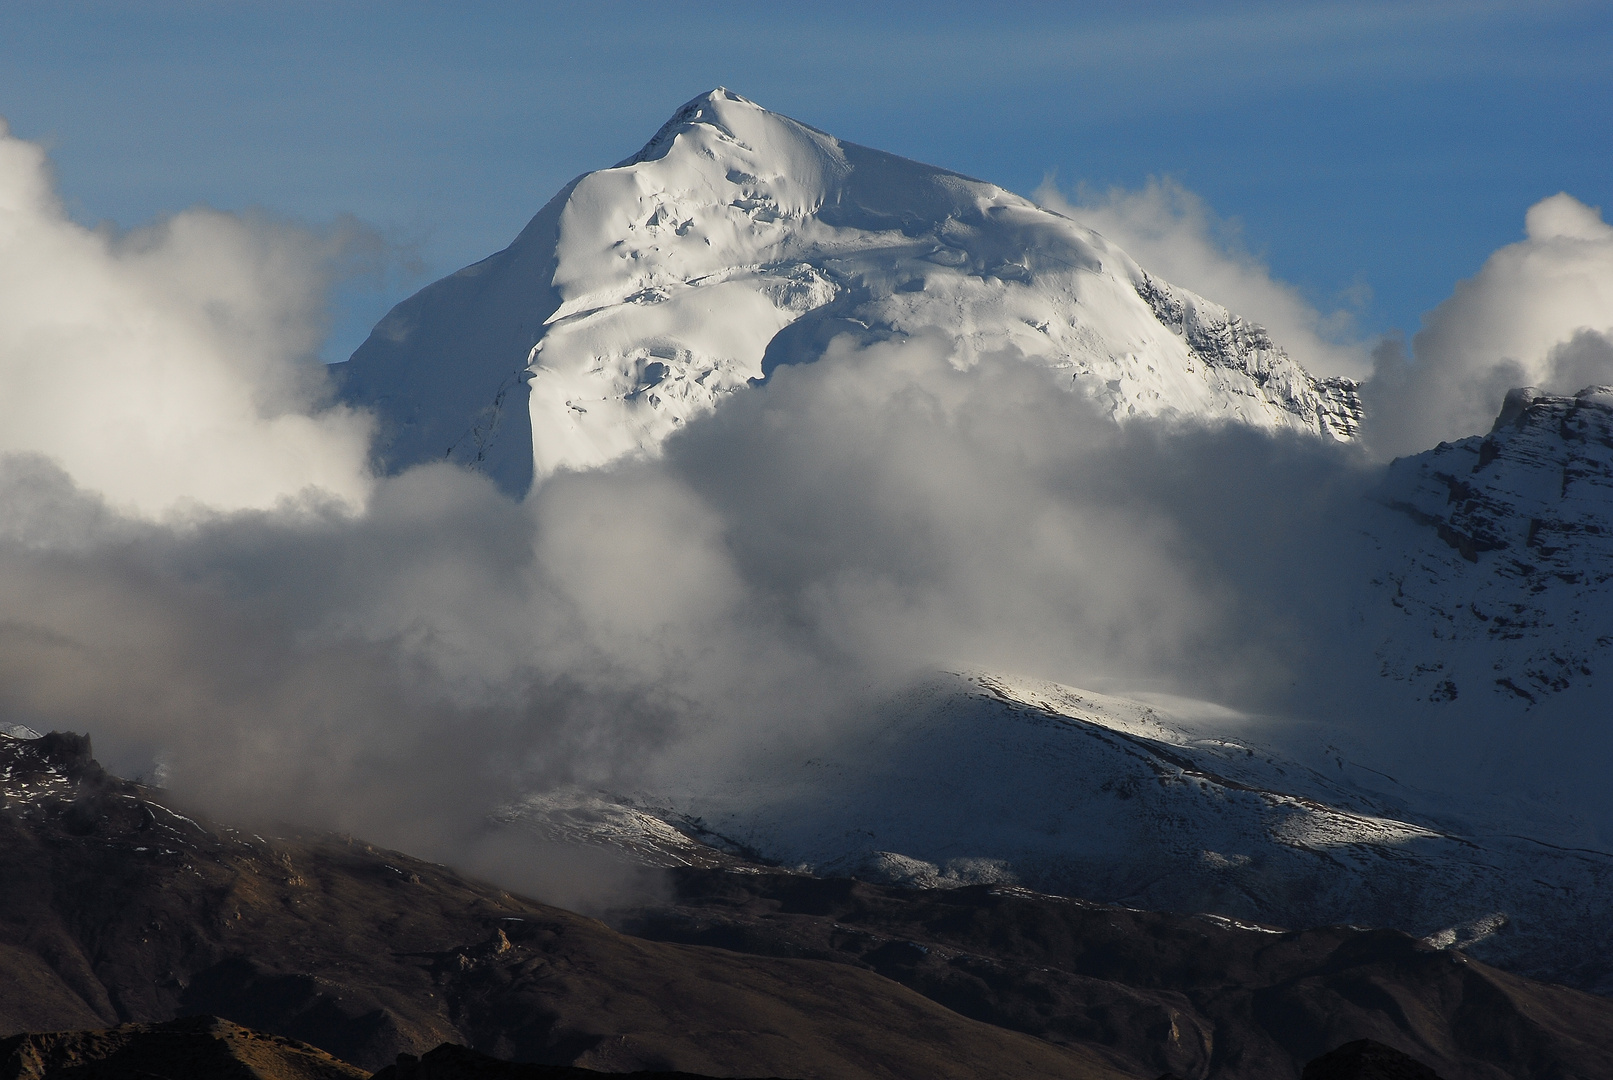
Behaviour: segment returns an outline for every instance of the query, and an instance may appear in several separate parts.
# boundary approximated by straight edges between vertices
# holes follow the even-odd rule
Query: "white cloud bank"
[[[874,715],[883,697],[916,671],[960,663],[1047,674],[1078,684],[1113,677],[1218,699],[1263,699],[1306,663],[1305,616],[1284,606],[1297,579],[1315,603],[1331,591],[1330,515],[1361,479],[1343,450],[1298,436],[1114,424],[1050,373],[1011,357],[983,357],[965,371],[944,337],[860,345],[842,337],[817,364],[789,368],[668,444],[664,459],[551,478],[522,504],[500,496],[484,478],[441,463],[379,481],[363,515],[312,505],[196,518],[180,529],[118,516],[37,455],[0,458],[0,716],[35,727],[88,727],[113,765],[161,758],[176,788],[216,809],[334,826],[444,858],[463,848],[497,798],[552,781],[632,785],[669,753],[707,769],[750,747],[813,743]]]
[[[0,452],[36,452],[59,462],[79,484],[143,515],[157,515],[199,505],[224,510],[268,506],[311,489],[356,506],[367,492],[368,419],[347,409],[319,407],[325,372],[312,355],[319,341],[328,266],[341,239],[200,209],[126,235],[82,228],[68,218],[54,193],[42,149],[12,136],[0,121]]]
[[[1439,442],[1482,433],[1490,428],[1508,388],[1527,386],[1568,394],[1590,385],[1613,383],[1613,228],[1602,220],[1599,209],[1586,206],[1565,192],[1537,202],[1525,215],[1526,238],[1494,252],[1475,276],[1458,284],[1451,297],[1425,316],[1423,328],[1412,338],[1410,355],[1395,341],[1378,348],[1376,371],[1365,390],[1368,413],[1367,439],[1381,456],[1416,453]]]
[[[84,230],[62,216],[36,148],[6,138],[0,157],[0,718],[41,728],[89,729],[114,767],[162,759],[177,790],[216,811],[340,828],[548,888],[515,872],[530,853],[488,841],[486,812],[498,799],[551,782],[630,785],[669,760],[713,770],[749,746],[809,745],[869,718],[887,692],[918,668],[981,664],[1079,684],[1110,681],[1253,706],[1293,704],[1326,671],[1341,685],[1340,615],[1360,581],[1350,547],[1372,473],[1349,448],[1246,430],[1110,423],[1048,372],[1010,357],[980,356],[964,366],[945,336],[882,342],[838,338],[818,363],[786,368],[671,439],[661,460],[551,478],[518,504],[480,477],[444,463],[373,481],[365,471],[365,418],[319,405],[321,371],[311,361],[330,240],[201,210],[122,238]],[[1580,206],[1558,201],[1531,217],[1530,259],[1502,251],[1477,280],[1521,259],[1501,293],[1521,313],[1560,302],[1561,293],[1516,285],[1576,257],[1594,279],[1606,227]],[[1314,317],[1255,264],[1217,256],[1204,224],[1161,193],[1156,243],[1206,276],[1187,285],[1235,303],[1215,281],[1235,282],[1304,329]],[[1594,300],[1587,292],[1530,338],[1554,366],[1584,361],[1558,330]],[[1470,282],[1431,321],[1469,300]]]

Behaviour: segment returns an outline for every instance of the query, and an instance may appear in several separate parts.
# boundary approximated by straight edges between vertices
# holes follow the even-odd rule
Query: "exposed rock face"
[[[1591,681],[1608,670],[1613,638],[1613,607],[1606,592],[1613,575],[1613,387],[1591,387],[1572,397],[1541,395],[1530,389],[1512,391],[1491,432],[1395,461],[1379,496],[1409,527],[1384,535],[1384,569],[1378,581],[1394,610],[1382,615],[1379,651],[1384,676],[1407,682],[1430,701],[1472,703],[1495,697],[1530,705]]]
[[[1341,377],[1315,378],[1285,354],[1262,326],[1247,321],[1214,304],[1140,271],[1134,283],[1138,293],[1150,306],[1161,323],[1182,334],[1195,360],[1206,368],[1205,378],[1224,393],[1248,396],[1298,418],[1300,426],[1343,442],[1353,440],[1359,433],[1363,407],[1357,382]]]

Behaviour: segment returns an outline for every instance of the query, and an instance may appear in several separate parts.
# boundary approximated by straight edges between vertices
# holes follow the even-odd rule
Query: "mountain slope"
[[[380,421],[375,441],[381,465],[393,472],[423,462],[447,460],[486,472],[506,491],[523,494],[532,482],[532,446],[523,373],[526,355],[542,335],[544,322],[560,303],[553,286],[557,221],[571,190],[568,185],[541,210],[509,247],[429,286],[396,306],[376,327],[348,362],[331,367],[345,400],[373,411]]]
[[[679,871],[673,905],[635,915],[625,924],[636,932],[664,940],[709,944],[753,954],[826,958],[866,966],[969,1015],[1063,1044],[1096,1045],[1136,1062],[1143,1076],[1262,1080],[1299,1076],[1305,1061],[1351,1040],[1371,1037],[1433,1066],[1439,1076],[1515,1078],[1540,1069],[1563,1076],[1597,1076],[1608,1070],[1613,1031],[1604,1026],[1613,1004],[1602,998],[1533,982],[1395,933],[1338,926],[1290,933],[1238,924],[1220,917],[1166,915],[1039,895],[1017,887],[980,885],[947,890],[915,890],[795,875]]]
[[[177,813],[156,791],[104,774],[81,737],[56,735],[0,742],[0,1036],[212,1014],[371,1068],[450,1040],[514,1060],[580,1064],[604,1070],[673,1069],[717,1076],[858,1077],[1152,1077],[1168,1066],[1190,1080],[1296,1078],[1305,1059],[1348,1040],[1371,1036],[1438,1064],[1447,1080],[1605,1075],[1613,1066],[1613,1002],[1505,974],[1398,933],[1344,928],[1287,934],[1215,918],[1150,915],[991,886],[937,893],[820,881],[744,865],[678,882],[673,903],[633,913],[638,938],[347,836],[264,837]],[[233,1044],[239,1056],[289,1052],[207,1019],[171,1029]],[[28,1043],[45,1052],[115,1052],[137,1029]]]
[[[389,313],[341,372],[346,399],[379,411],[389,468],[446,458],[484,469],[513,494],[559,468],[588,468],[656,449],[667,436],[784,363],[811,362],[837,334],[863,341],[932,332],[954,344],[962,363],[985,353],[1008,353],[1067,373],[1071,389],[1093,396],[1117,417],[1164,414],[1306,431],[1347,441],[1358,429],[1360,404],[1353,382],[1312,378],[1252,323],[1149,275],[1104,238],[995,186],[833,138],[720,89],[685,105],[640,152],[616,167],[580,177],[545,207],[510,248],[427,288]]]
[[[37,740],[0,739],[0,1033],[88,1028],[206,1013],[309,1044],[371,1069],[448,1041],[469,1044],[502,1057],[620,1071],[651,1068],[734,1076],[971,1078],[1006,1070],[1023,1077],[1109,1079],[1129,1075],[1082,1048],[1064,1048],[960,1016],[876,975],[840,964],[757,958],[625,937],[590,919],[517,897],[440,867],[330,835],[268,838],[221,827],[167,807],[158,792],[109,776],[92,760],[84,738],[56,733]]]
[[[123,1025],[113,1029],[19,1035],[0,1042],[0,1074],[11,1080],[118,1080],[125,1078],[180,1076],[194,1080],[367,1080],[368,1073],[307,1045],[276,1036],[266,1035],[205,1015],[157,1025]]]
[[[1150,705],[1040,682],[979,674],[935,678],[890,704],[864,732],[806,758],[763,756],[714,780],[670,775],[653,790],[566,800],[550,792],[508,809],[504,817],[556,839],[592,840],[660,865],[702,865],[703,859],[658,835],[670,825],[710,846],[817,873],[930,887],[1001,883],[1153,910],[1206,911],[1276,926],[1343,924],[1395,927],[1442,945],[1459,944],[1492,963],[1587,988],[1613,988],[1613,949],[1597,931],[1613,892],[1613,852],[1544,844],[1502,804],[1448,800],[1392,783],[1334,755],[1319,769],[1261,747],[1256,724],[1185,725]]]
[[[758,761],[750,774],[700,780],[672,775],[637,792],[543,792],[508,814],[554,837],[633,849],[648,861],[709,860],[700,838],[789,865],[921,883],[1016,880],[1091,897],[1294,924],[1349,920],[1433,934],[1484,934],[1484,956],[1585,987],[1613,988],[1613,948],[1580,946],[1610,894],[1609,812],[1587,822],[1613,738],[1599,716],[1596,679],[1613,639],[1604,582],[1613,574],[1613,407],[1595,388],[1570,399],[1516,395],[1489,436],[1446,445],[1391,465],[1365,519],[1369,548],[1349,627],[1326,641],[1342,692],[1295,707],[1335,719],[1336,762],[1269,753],[1232,735],[1176,730],[1137,704],[990,676],[969,685],[939,682],[887,710],[864,740],[806,761]],[[1361,416],[1353,384],[1310,377],[1253,324],[1150,275],[1105,238],[989,184],[841,141],[719,89],[690,102],[633,158],[572,182],[508,249],[401,304],[347,366],[349,397],[377,405],[392,432],[391,466],[446,456],[489,471],[513,495],[558,469],[586,469],[657,451],[664,439],[785,365],[896,336],[937,340],[955,365],[1002,354],[1048,368],[1118,419],[1150,415],[1353,439]],[[1399,776],[1402,763],[1436,796],[1373,774],[1352,760]],[[1317,572],[1355,574],[1358,550],[1341,541],[1339,563]]]

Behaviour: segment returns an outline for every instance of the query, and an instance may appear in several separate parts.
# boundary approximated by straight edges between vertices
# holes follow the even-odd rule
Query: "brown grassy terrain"
[[[1507,974],[1393,932],[1337,927],[1288,932],[1240,926],[1203,917],[1140,912],[997,887],[920,891],[816,879],[753,867],[678,872],[671,903],[622,915],[624,932],[358,840],[326,836],[257,837],[177,814],[153,791],[106,775],[72,736],[28,742],[0,739],[0,1034],[101,1028],[207,1014],[310,1045],[370,1071],[453,1042],[508,1060],[599,1068],[795,1078],[1156,1077],[1167,1070],[1186,1080],[1297,1080],[1306,1061],[1354,1039],[1374,1039],[1429,1064],[1446,1080],[1564,1080],[1613,1077],[1613,1001]]]
[[[885,975],[965,1015],[1066,1045],[1102,1049],[1139,1073],[1249,1080],[1298,1077],[1306,1062],[1352,1040],[1372,1039],[1430,1064],[1446,1080],[1613,1076],[1613,1000],[1503,972],[1394,931],[1336,927],[1276,932],[1210,918],[1146,912],[991,886],[941,890],[914,890],[785,874],[745,874],[684,869],[675,873],[675,902],[631,915],[623,926],[656,939],[712,945],[758,955],[835,959]]]
[[[1117,1078],[1131,1074],[1094,1053],[969,1019],[872,972],[824,961],[742,956],[725,950],[648,941],[617,933],[596,921],[521,898],[440,867],[336,837],[261,839],[174,814],[148,790],[104,774],[83,747],[58,738],[1,746],[8,787],[0,827],[0,1034],[157,1022],[188,1014],[210,1014],[310,1044],[370,1070],[450,1041],[467,1044],[501,1057],[612,1070],[671,1069],[714,1075],[846,1078]]]

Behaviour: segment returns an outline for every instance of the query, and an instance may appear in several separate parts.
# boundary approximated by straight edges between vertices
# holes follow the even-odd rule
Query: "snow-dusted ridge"
[[[1391,512],[1379,530],[1383,553],[1370,612],[1382,674],[1431,702],[1469,709],[1475,701],[1498,698],[1527,709],[1557,694],[1591,692],[1613,653],[1613,609],[1606,594],[1613,577],[1613,387],[1593,386],[1571,396],[1546,395],[1530,387],[1511,391],[1491,431],[1393,462],[1377,497]]]
[[[1348,379],[1315,380],[1256,327],[1211,302],[1152,277],[1104,237],[996,186],[834,138],[719,88],[688,103],[635,156],[567,185],[509,248],[422,291],[393,310],[345,367],[345,395],[381,413],[387,463],[394,468],[445,457],[486,470],[514,493],[560,468],[592,468],[630,455],[655,453],[666,436],[784,364],[812,361],[838,333],[864,341],[938,331],[953,341],[961,363],[986,353],[1008,353],[1065,373],[1071,389],[1091,396],[1116,417],[1168,415],[1297,430],[1348,441],[1359,429],[1360,399]]]
[[[548,836],[615,848],[629,858],[659,865],[711,865],[711,848],[811,872],[929,887],[1000,883],[1150,910],[1208,913],[1246,923],[1295,927],[1332,924],[1391,925],[1514,968],[1601,989],[1613,989],[1613,945],[1592,944],[1613,891],[1613,852],[1553,847],[1523,836],[1505,806],[1450,802],[1377,776],[1369,788],[1352,762],[1320,748],[1308,765],[1227,726],[1186,722],[1144,702],[999,674],[970,672],[935,677],[888,704],[874,724],[811,759],[771,756],[720,778],[663,777],[650,791],[542,794],[505,809],[501,820]],[[707,847],[669,840],[667,826]]]

